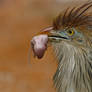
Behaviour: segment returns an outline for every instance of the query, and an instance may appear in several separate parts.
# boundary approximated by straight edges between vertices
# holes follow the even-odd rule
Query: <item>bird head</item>
[[[49,27],[45,29],[36,35],[47,35],[48,37],[48,43],[51,43],[56,49],[59,46],[63,45],[61,44],[66,45],[71,45],[73,46],[82,49],[80,48],[84,49],[86,48],[90,48],[92,47],[91,43],[92,44],[92,18],[91,12],[88,13],[87,11],[92,7],[92,2],[87,2],[89,3],[86,3],[81,6],[76,8],[77,7],[73,7],[72,9],[67,8],[64,13],[60,13],[54,20],[51,27]],[[41,56],[42,58],[44,51],[41,51],[43,52]],[[46,41],[45,43],[44,41],[45,45],[47,45]],[[48,47],[42,46],[46,48]],[[39,51],[40,53],[41,48]],[[44,50],[46,50],[45,48]]]
[[[77,7],[73,7],[72,9],[67,8],[65,12],[64,13],[60,13],[54,20],[52,24],[52,27],[47,28],[43,30],[40,34],[47,34],[49,39],[49,42],[54,44],[59,43],[61,44],[62,42],[66,42],[65,43],[79,47],[88,48],[92,41],[90,41],[92,34],[92,17],[91,13],[86,12],[92,7],[92,2],[87,2],[89,3],[83,4],[82,6],[75,8]]]

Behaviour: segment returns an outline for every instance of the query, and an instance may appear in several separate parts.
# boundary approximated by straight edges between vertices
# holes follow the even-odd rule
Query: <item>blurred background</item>
[[[0,0],[0,92],[55,92],[55,89],[53,85],[52,79],[57,67],[57,65],[56,60],[51,47],[47,50],[44,57],[40,60],[36,59],[32,56],[31,57],[31,64],[28,64],[28,50],[30,46],[30,41],[35,34],[45,28],[52,25],[52,20],[61,12],[68,7],[70,7],[80,5],[80,3],[83,3],[89,0]]]

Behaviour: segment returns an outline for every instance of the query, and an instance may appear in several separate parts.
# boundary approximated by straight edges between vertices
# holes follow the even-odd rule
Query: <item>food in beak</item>
[[[37,56],[38,59],[39,57],[39,59],[43,57],[45,52],[47,48],[48,39],[48,35],[46,35],[42,34],[44,35],[40,35],[33,37],[33,39],[31,41],[32,48],[35,56]]]

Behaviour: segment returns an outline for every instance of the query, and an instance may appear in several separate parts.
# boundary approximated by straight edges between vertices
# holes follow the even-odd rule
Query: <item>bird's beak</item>
[[[47,35],[48,37],[48,41],[51,42],[55,41],[55,42],[59,40],[57,39],[61,39],[61,38],[58,33],[59,32],[57,32],[52,28],[54,27],[49,27],[42,30],[42,31],[37,34],[38,35]]]
[[[58,31],[57,33],[53,28],[54,27],[50,27],[46,28],[37,34],[38,35],[47,35],[48,37],[48,39],[52,40],[53,39],[60,38],[59,33],[58,35]]]
[[[38,35],[48,35],[48,37],[52,35],[51,31],[53,30],[53,27],[49,27],[42,30],[42,31],[37,34]]]
[[[48,36],[48,40],[51,42],[56,41],[54,42],[59,41],[66,39],[68,39],[68,38],[63,31],[62,29],[62,32],[58,31],[56,31],[52,28],[54,27],[49,27],[47,28],[46,28],[37,34],[38,35],[47,35]],[[59,34],[59,32],[60,32],[60,33]]]

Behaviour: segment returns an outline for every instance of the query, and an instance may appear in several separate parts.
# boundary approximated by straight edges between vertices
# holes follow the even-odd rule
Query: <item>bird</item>
[[[46,42],[45,44],[50,44],[53,46],[54,50],[54,52],[58,61],[57,62],[58,66],[55,74],[53,77],[53,82],[56,89],[56,92],[92,92],[92,2],[87,2],[83,4],[82,5],[70,8],[68,8],[63,12],[60,13],[53,21],[52,26],[51,26],[47,28],[43,30],[45,31],[40,32],[39,35],[47,35],[48,37],[48,43]],[[32,44],[33,46],[33,43]],[[33,47],[34,49],[34,46]]]

